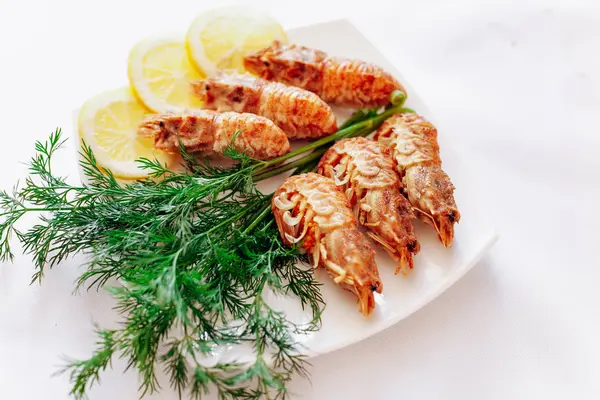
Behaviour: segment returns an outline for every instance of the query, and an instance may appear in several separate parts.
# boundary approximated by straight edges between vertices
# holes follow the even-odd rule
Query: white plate
[[[303,344],[302,352],[310,357],[330,352],[352,344],[378,333],[407,317],[441,294],[463,276],[495,242],[498,236],[488,221],[476,194],[478,185],[468,179],[468,170],[451,150],[452,133],[438,127],[443,165],[457,188],[455,195],[461,215],[461,222],[456,227],[455,238],[452,248],[446,250],[437,239],[433,228],[416,221],[416,232],[421,245],[421,252],[414,258],[415,267],[408,277],[392,274],[396,265],[382,250],[378,249],[377,261],[384,287],[383,295],[376,294],[376,306],[372,315],[366,319],[360,314],[354,296],[338,287],[323,271],[316,271],[320,281],[324,283],[322,291],[327,306],[322,317],[322,328],[317,332],[296,337],[297,341]],[[339,20],[288,30],[290,42],[324,50],[332,55],[351,57],[373,62],[385,68],[401,81],[408,91],[408,100],[406,104],[435,123],[419,96],[402,75],[348,20]],[[251,348],[227,347],[215,352],[212,358],[205,360],[208,364],[236,360],[242,362],[252,360]],[[301,310],[295,299],[271,298],[270,303],[285,311],[290,319],[298,322],[310,320],[310,314]],[[260,187],[267,193],[275,189],[284,177],[277,177]],[[339,115],[341,122],[348,116],[348,111],[340,110]]]
[[[438,125],[417,93],[399,71],[383,55],[353,24],[346,20],[337,20],[287,30],[290,42],[320,49],[332,55],[356,58],[378,64],[394,75],[405,87],[408,93],[407,107],[413,108],[437,126],[444,170],[448,173],[456,187],[455,197],[461,216],[461,222],[455,228],[455,239],[451,248],[447,249],[439,242],[434,230],[419,221],[415,221],[415,229],[422,249],[414,258],[414,269],[407,277],[392,274],[397,264],[382,250],[377,247],[377,262],[384,288],[382,294],[375,294],[376,306],[371,316],[366,318],[359,314],[355,296],[335,285],[323,270],[315,271],[322,285],[321,289],[326,305],[322,318],[322,327],[318,332],[294,337],[301,346],[300,351],[310,357],[331,352],[370,337],[397,323],[418,310],[445,291],[469,271],[497,240],[498,235],[491,225],[477,195],[477,184],[469,179],[468,170],[451,148],[452,134]],[[219,348],[203,360],[204,365],[212,365],[221,362],[252,362],[254,358],[251,346],[240,345]],[[301,309],[296,299],[271,296],[268,300],[272,306],[285,312],[290,320],[299,323],[311,321],[310,313]],[[265,193],[273,192],[287,175],[263,181],[258,187]],[[354,110],[336,109],[337,120],[342,123]],[[307,142],[294,142],[292,148],[303,146]]]

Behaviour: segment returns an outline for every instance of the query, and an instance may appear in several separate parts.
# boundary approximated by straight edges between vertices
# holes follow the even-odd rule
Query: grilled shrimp
[[[377,65],[358,60],[330,57],[325,52],[297,45],[287,45],[276,40],[271,46],[267,47],[245,57],[244,66],[250,72],[268,80],[276,81],[308,90],[317,94],[326,102],[345,107],[363,108],[368,107],[378,107],[388,104],[391,93],[396,89],[406,93],[404,87],[394,78]]]
[[[330,106],[313,93],[296,87],[286,85],[276,82],[271,82],[249,75],[228,75],[220,72],[216,76],[192,83],[192,88],[195,94],[204,101],[206,108],[221,111],[247,112],[263,116],[271,120],[285,132],[289,138],[297,139],[322,137],[337,131],[337,124],[335,116]]]
[[[390,146],[397,161],[397,167],[405,186],[404,191],[413,207],[417,211],[418,217],[435,228],[442,243],[447,247],[451,246],[454,234],[454,223],[458,223],[460,219],[460,214],[457,208],[453,194],[455,188],[447,174],[442,170],[437,139],[437,129],[423,117],[412,113],[396,114],[386,120],[376,132],[374,138],[385,145]]]
[[[226,148],[232,144],[237,151],[244,152],[253,158],[264,160],[275,158],[289,152],[290,144],[284,132],[268,119],[251,114],[231,112],[220,113],[207,110],[201,110],[193,114],[166,114],[150,115],[143,121],[138,130],[138,134],[154,137],[155,147],[162,150],[173,152],[178,152],[180,140],[186,150],[190,152],[201,152],[207,154],[217,153],[222,154]]]
[[[287,245],[302,242],[302,247],[310,254],[315,267],[321,266],[325,268],[334,281],[357,296],[361,313],[368,316],[375,306],[373,291],[381,293],[382,285],[374,258],[375,253],[369,241],[357,228],[357,221],[343,192],[337,188],[333,180],[314,173],[308,173],[287,178],[275,193],[272,202],[272,208],[281,236]]]
[[[413,254],[418,253],[420,246],[414,235],[412,222],[414,218],[409,202],[401,193],[402,184],[395,169],[395,163],[389,149],[377,142],[361,137],[340,140],[324,154],[318,166],[318,173],[333,179],[337,185],[343,187],[359,223],[368,229],[367,234],[384,248],[399,264],[395,272],[396,274],[401,270],[405,275],[413,266]]]

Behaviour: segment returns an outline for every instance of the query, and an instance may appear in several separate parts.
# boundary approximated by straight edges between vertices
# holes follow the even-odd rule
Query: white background
[[[454,287],[413,316],[381,334],[343,350],[313,360],[312,383],[298,379],[291,386],[297,398],[310,399],[600,399],[600,264],[598,257],[600,186],[600,14],[598,0],[584,2],[462,1],[397,1],[334,4],[326,1],[304,0],[296,2],[252,1],[256,5],[270,10],[286,28],[348,16],[398,67],[424,99],[437,120],[454,135],[454,147],[476,173],[501,237],[488,256]],[[32,1],[0,0],[0,188],[9,188],[26,173],[22,162],[31,156],[33,141],[45,138],[57,125],[72,133],[73,109],[95,93],[126,84],[126,60],[130,47],[139,39],[162,32],[185,31],[191,18],[203,8],[215,6],[218,2],[187,1]],[[110,301],[103,292],[72,294],[76,260],[49,272],[43,285],[28,286],[33,267],[26,257],[17,257],[14,264],[0,265],[0,399],[67,399],[68,377],[51,377],[61,363],[61,354],[84,358],[93,347],[92,322],[111,321]],[[90,399],[128,400],[137,398],[135,373],[122,374],[123,363],[114,362],[115,371],[102,374],[102,384],[91,392]],[[167,390],[152,399],[176,399]],[[72,159],[65,155],[63,169],[72,168]]]

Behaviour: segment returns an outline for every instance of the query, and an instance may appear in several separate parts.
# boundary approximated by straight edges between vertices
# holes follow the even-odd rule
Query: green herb
[[[80,163],[88,184],[71,185],[51,171],[52,158],[63,143],[59,129],[45,143],[36,143],[36,154],[30,162],[30,174],[22,188],[0,192],[0,259],[13,259],[9,240],[14,234],[23,246],[23,252],[33,256],[35,267],[34,281],[41,281],[46,270],[78,252],[87,256],[87,268],[79,278],[78,285],[90,288],[106,287],[116,299],[122,323],[117,330],[97,329],[97,348],[88,360],[70,360],[62,372],[69,374],[72,382],[71,395],[82,399],[115,357],[123,358],[140,373],[142,395],[159,389],[155,368],[163,368],[181,397],[200,398],[211,390],[216,390],[222,399],[254,399],[264,396],[285,397],[287,384],[294,374],[308,376],[306,359],[297,349],[293,334],[303,334],[319,329],[323,303],[318,284],[300,249],[284,247],[270,212],[270,197],[256,189],[255,182],[293,169],[299,171],[308,170],[334,140],[370,133],[389,116],[402,110],[403,100],[389,109],[361,120],[331,136],[316,141],[283,157],[265,162],[254,160],[229,148],[225,154],[235,160],[234,167],[220,168],[182,152],[187,167],[184,173],[172,172],[155,160],[139,160],[151,176],[147,179],[123,185],[110,172],[99,167],[90,147],[82,143]],[[267,291],[294,296],[311,311],[312,319],[305,325],[295,325],[265,301]],[[250,363],[229,363],[206,368],[201,359],[224,345],[252,345],[256,359]],[[41,213],[37,224],[23,232],[15,224],[28,213]]]

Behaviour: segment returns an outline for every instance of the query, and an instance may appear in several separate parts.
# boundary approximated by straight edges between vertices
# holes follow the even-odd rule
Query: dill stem
[[[0,217],[17,213],[37,212],[50,211],[59,211],[67,209],[69,207],[47,208],[30,208],[24,207],[22,208],[21,208],[2,213],[0,213]]]
[[[274,220],[275,219],[271,219],[268,223],[267,222],[263,228],[262,227],[260,231],[264,232],[265,231],[273,224]]]
[[[210,233],[228,224],[238,220],[246,214],[252,209],[254,205],[258,205],[256,203],[252,206],[244,209],[238,213],[231,217],[223,221],[200,235],[205,236],[206,236]]]
[[[271,207],[268,203],[253,221],[244,231],[245,234],[247,234],[254,230],[259,223],[268,215],[269,215],[271,211]]]

